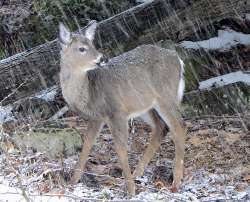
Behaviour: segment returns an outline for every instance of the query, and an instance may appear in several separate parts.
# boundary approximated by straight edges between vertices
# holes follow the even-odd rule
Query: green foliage
[[[3,49],[0,49],[0,58],[5,58],[5,53]]]

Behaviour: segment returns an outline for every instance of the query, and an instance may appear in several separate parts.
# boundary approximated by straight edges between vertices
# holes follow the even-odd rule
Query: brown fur
[[[90,122],[84,140],[83,149],[80,155],[80,159],[71,182],[76,183],[79,179],[96,136],[100,129],[103,123],[108,123],[114,138],[115,146],[123,171],[124,176],[127,182],[128,192],[133,195],[135,192],[135,185],[132,178],[143,174],[144,169],[158,148],[163,137],[163,133],[164,123],[160,120],[159,114],[172,131],[175,145],[174,179],[173,186],[174,189],[179,188],[183,173],[184,148],[185,138],[185,132],[180,123],[178,89],[182,71],[179,59],[176,52],[165,49],[152,45],[143,45],[112,59],[101,68],[96,65],[101,55],[95,48],[92,43],[93,38],[95,31],[96,24],[92,23],[86,30],[83,35],[73,35],[62,25],[60,25],[60,35],[62,44],[60,81],[63,95],[69,106]],[[128,162],[127,148],[128,132],[128,126],[127,122],[129,118],[139,115],[144,112],[148,112],[154,124],[152,136],[148,147],[132,176]],[[79,51],[82,46],[86,48],[85,54]]]

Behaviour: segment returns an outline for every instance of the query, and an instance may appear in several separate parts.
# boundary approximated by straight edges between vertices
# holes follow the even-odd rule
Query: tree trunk
[[[209,0],[177,0],[173,1],[161,0],[156,0],[149,3],[142,4],[101,22],[98,27],[95,42],[97,47],[110,56],[116,55],[133,48],[142,43],[152,43],[160,40],[169,39],[177,42],[184,39],[199,38],[199,33],[205,30],[207,26],[226,18],[233,18],[246,13],[250,13],[250,1],[242,0]],[[58,83],[59,61],[59,47],[56,40],[54,40],[30,50],[13,56],[4,60],[0,61],[0,104],[4,105],[43,89],[49,87]]]

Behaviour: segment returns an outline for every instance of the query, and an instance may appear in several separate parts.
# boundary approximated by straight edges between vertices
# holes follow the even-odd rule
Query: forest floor
[[[243,118],[239,118],[239,116],[215,116],[199,117],[185,120],[185,124],[187,128],[187,136],[185,162],[185,175],[182,186],[179,193],[171,193],[169,189],[171,185],[172,177],[172,163],[174,156],[174,145],[168,134],[155,156],[145,170],[144,176],[136,180],[137,195],[133,199],[133,201],[250,201],[250,134],[249,130],[250,116],[245,114]],[[36,152],[30,149],[24,152],[19,151],[10,141],[5,142],[9,152],[2,152],[0,156],[0,202],[3,201],[126,201],[125,183],[113,145],[112,136],[107,128],[102,131],[97,140],[93,148],[80,183],[74,186],[67,185],[66,181],[70,178],[68,174],[72,172],[78,156],[59,157],[53,160],[45,153]],[[136,124],[131,129],[129,152],[129,159],[132,170],[134,169],[146,146],[147,140],[150,135],[150,127],[144,123]]]

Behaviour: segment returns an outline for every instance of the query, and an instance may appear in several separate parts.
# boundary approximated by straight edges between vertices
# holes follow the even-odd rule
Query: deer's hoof
[[[144,172],[143,169],[136,169],[135,171],[134,169],[133,175],[132,175],[134,179],[137,177],[138,177],[142,176]]]
[[[78,177],[73,176],[70,180],[69,183],[71,185],[75,185],[79,182],[80,178]]]
[[[178,185],[173,182],[172,187],[171,185],[170,191],[173,193],[175,193],[179,191],[180,185]]]

